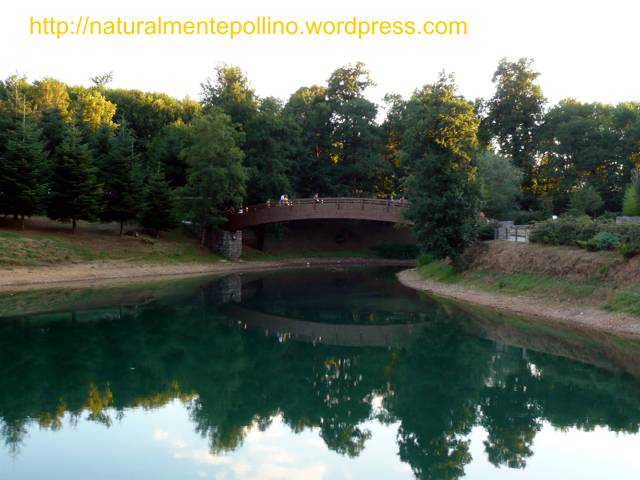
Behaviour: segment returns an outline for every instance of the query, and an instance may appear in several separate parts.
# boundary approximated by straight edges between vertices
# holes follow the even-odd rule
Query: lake
[[[640,474],[640,344],[601,334],[579,332],[434,299],[400,286],[391,267],[288,271],[152,282],[130,286],[56,290],[0,295],[0,479],[28,479],[358,479],[636,479]]]

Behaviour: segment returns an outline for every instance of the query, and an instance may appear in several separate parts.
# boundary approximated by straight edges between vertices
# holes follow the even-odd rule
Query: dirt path
[[[474,305],[496,309],[506,313],[528,317],[536,317],[555,323],[599,331],[632,338],[640,338],[640,319],[629,315],[612,313],[593,307],[565,303],[547,302],[520,295],[509,295],[500,293],[483,291],[453,284],[445,284],[421,278],[415,269],[409,269],[398,273],[397,277],[401,283],[408,287],[433,294],[442,297]]]
[[[389,265],[411,265],[415,262],[369,258],[300,258],[271,261],[221,261],[213,263],[149,264],[107,261],[48,266],[0,268],[0,292],[13,292],[38,289],[61,288],[66,286],[91,285],[104,282],[113,283],[121,283],[175,276],[205,275],[304,267],[362,265],[382,266]]]

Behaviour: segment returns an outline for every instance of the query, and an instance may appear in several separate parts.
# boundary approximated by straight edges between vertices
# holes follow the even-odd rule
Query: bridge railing
[[[322,198],[317,199],[311,198],[290,199],[286,201],[275,201],[252,205],[228,212],[229,215],[251,213],[257,211],[274,208],[289,208],[310,205],[319,207],[326,206],[335,206],[338,210],[343,206],[360,206],[364,208],[367,206],[385,206],[389,208],[403,208],[408,206],[409,202],[403,199],[395,200],[349,197],[330,197]]]

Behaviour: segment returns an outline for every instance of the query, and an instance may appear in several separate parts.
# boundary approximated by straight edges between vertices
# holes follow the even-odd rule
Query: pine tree
[[[157,235],[160,231],[172,229],[176,226],[173,197],[172,193],[163,171],[159,165],[149,176],[147,183],[144,189],[142,205],[140,213],[139,221],[142,227],[153,231]]]
[[[640,175],[636,174],[632,179],[631,183],[626,187],[623,200],[623,214],[629,216],[640,216]]]
[[[110,139],[109,151],[102,159],[100,163],[100,179],[103,185],[104,201],[104,207],[100,216],[101,220],[105,222],[118,222],[120,227],[120,235],[122,235],[124,223],[136,217],[137,205],[136,191],[133,173],[136,156],[133,151],[134,138],[124,119],[119,128],[118,134]]]
[[[45,163],[46,156],[40,137],[40,132],[31,118],[24,118],[16,127],[8,132],[6,146],[3,158],[0,164],[0,190],[4,198],[4,212],[21,218],[21,228],[24,228],[24,216],[31,216],[42,208],[46,193],[46,188],[44,183]]]
[[[72,222],[72,231],[76,232],[78,219],[89,220],[95,218],[100,211],[102,191],[101,186],[96,179],[96,172],[88,146],[81,141],[81,135],[77,127],[73,126],[65,130],[64,140],[56,151],[52,172],[50,186],[50,197],[48,207],[48,215],[50,219]]]

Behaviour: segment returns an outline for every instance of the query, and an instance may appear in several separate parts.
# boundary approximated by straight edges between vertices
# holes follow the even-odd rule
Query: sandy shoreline
[[[331,266],[369,265],[374,266],[411,266],[416,262],[370,258],[300,258],[293,259],[266,261],[222,261],[214,263],[194,263],[172,264],[112,262],[95,262],[48,266],[0,268],[0,292],[15,292],[31,290],[86,286],[91,286],[99,284],[128,283],[173,277],[183,277],[201,275],[210,275],[292,268]]]
[[[640,318],[618,313],[610,313],[595,307],[564,303],[554,303],[519,295],[510,295],[479,290],[453,284],[445,284],[421,278],[414,268],[397,273],[397,277],[400,282],[407,287],[459,302],[498,310],[505,313],[531,318],[538,318],[550,323],[607,333],[619,336],[636,339],[640,338]]]

